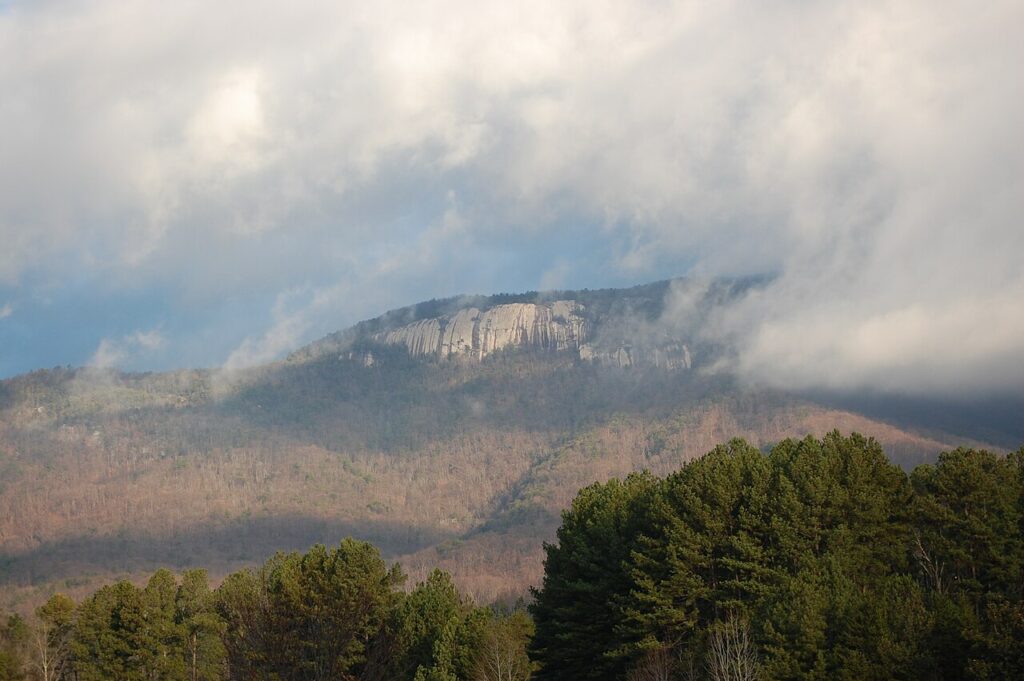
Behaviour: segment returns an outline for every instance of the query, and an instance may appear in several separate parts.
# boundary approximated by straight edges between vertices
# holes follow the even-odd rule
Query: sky
[[[772,274],[772,283],[724,310],[702,333],[731,340],[740,351],[731,370],[752,381],[785,387],[884,390],[917,394],[993,394],[1024,391],[1024,102],[1023,4],[1018,0],[674,2],[261,2],[6,0],[0,8],[0,377],[68,363],[146,371],[188,366],[239,367],[264,362],[361,319],[425,299],[461,294],[630,285],[666,278]]]

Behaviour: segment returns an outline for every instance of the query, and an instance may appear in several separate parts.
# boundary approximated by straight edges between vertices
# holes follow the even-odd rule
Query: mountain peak
[[[696,284],[693,280],[674,279],[623,289],[534,292],[488,296],[466,296],[430,301],[392,311],[325,338],[294,353],[290,359],[300,361],[330,353],[366,364],[374,362],[374,345],[403,347],[411,356],[423,358],[482,360],[498,351],[565,352],[582,361],[617,367],[645,365],[672,370],[692,367],[692,340],[696,335],[697,327],[684,328],[677,324],[666,324],[666,308],[680,291],[698,289],[701,301],[709,300],[732,285],[725,282]]]

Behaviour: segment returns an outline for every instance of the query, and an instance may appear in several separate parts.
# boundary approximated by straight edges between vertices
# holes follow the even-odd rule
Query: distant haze
[[[772,282],[716,313],[701,333],[736,345],[737,357],[718,369],[737,372],[751,382],[793,388],[974,396],[1024,392],[1024,82],[1023,4],[1015,0],[987,2],[502,2],[350,3],[31,1],[0,2],[0,377],[62,363],[149,370],[181,366],[243,366],[275,359],[310,340],[397,306],[454,294],[618,286],[684,275],[700,280],[765,273]],[[665,325],[686,321],[687,293],[672,299]]]

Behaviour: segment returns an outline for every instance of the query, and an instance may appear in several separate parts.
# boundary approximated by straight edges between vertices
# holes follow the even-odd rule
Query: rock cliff
[[[714,361],[717,354],[726,350],[725,346],[689,345],[699,336],[707,313],[759,283],[755,280],[725,280],[708,284],[679,279],[620,289],[532,292],[519,294],[469,295],[423,301],[413,306],[401,307],[324,337],[288,356],[291,362],[307,361],[326,354],[370,365],[384,360],[385,355],[374,355],[373,345],[388,345],[405,349],[414,357],[482,359],[500,350],[518,348],[547,352],[563,352],[587,362],[612,367],[656,366],[665,370],[685,370]],[[682,318],[679,313],[681,298],[685,303]]]
[[[614,335],[618,340],[598,338],[593,323],[588,319],[583,305],[573,300],[558,300],[550,303],[522,303],[500,304],[484,310],[470,306],[439,317],[420,320],[371,335],[374,341],[391,345],[404,345],[412,356],[468,357],[479,360],[496,351],[514,347],[578,353],[580,359],[614,367],[653,366],[668,370],[689,369],[692,365],[690,350],[684,343],[672,338],[629,338],[629,332],[639,330],[619,328]]]
[[[395,345],[404,345],[413,356],[438,355],[443,357],[468,356],[480,359],[489,354],[508,347],[532,348],[555,351],[564,350],[576,350],[587,341],[587,323],[583,315],[583,307],[574,301],[560,300],[549,303],[517,303],[497,305],[487,310],[469,307],[442,317],[420,320],[413,323],[373,335],[374,341]]]
[[[668,370],[689,369],[693,366],[689,347],[682,342],[670,341],[651,347],[640,345],[624,344],[609,348],[602,348],[594,344],[582,344],[579,349],[579,355],[582,360],[596,362],[609,366],[614,366],[622,368],[641,365],[654,366]]]

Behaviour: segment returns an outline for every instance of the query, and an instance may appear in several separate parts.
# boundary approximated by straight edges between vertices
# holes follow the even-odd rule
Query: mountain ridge
[[[504,306],[530,306],[551,308],[556,303],[576,306],[583,320],[600,336],[612,322],[628,319],[646,325],[658,322],[665,311],[665,303],[674,289],[690,289],[699,294],[698,304],[706,309],[731,299],[755,286],[764,284],[769,278],[760,276],[702,280],[675,278],[624,288],[533,291],[519,294],[467,295],[431,300],[395,309],[319,339],[291,353],[287,359],[294,362],[309,359],[319,354],[345,351],[352,345],[384,336],[403,327],[433,320],[450,319],[467,310],[476,309],[482,314]],[[566,317],[570,310],[553,311],[553,317]],[[623,336],[626,329],[615,329],[616,336]]]
[[[335,543],[342,532],[372,540],[416,575],[439,563],[452,571],[467,591],[484,600],[521,594],[539,577],[541,543],[552,538],[560,513],[580,486],[643,469],[664,474],[726,439],[742,435],[758,446],[838,429],[876,436],[896,460],[910,467],[959,444],[985,445],[965,436],[933,430],[926,434],[784,391],[748,388],[731,376],[703,370],[723,348],[710,346],[686,326],[750,282],[716,284],[665,281],[632,289],[585,292],[577,296],[591,327],[611,348],[623,344],[632,328],[656,338],[673,338],[693,349],[691,366],[670,368],[654,362],[614,363],[581,359],[578,347],[559,350],[514,341],[480,355],[412,354],[406,342],[386,343],[378,336],[454,310],[461,298],[401,308],[309,344],[283,360],[239,371],[195,370],[148,374],[82,369],[45,370],[0,381],[0,602],[30,602],[46,590],[86,588],[109,574],[136,574],[169,563],[176,568],[204,566],[216,574],[259,562],[276,549],[303,548],[318,541]],[[544,305],[570,297],[524,294],[474,301],[480,314],[502,305]],[[686,324],[666,321],[667,296],[695,290]]]

